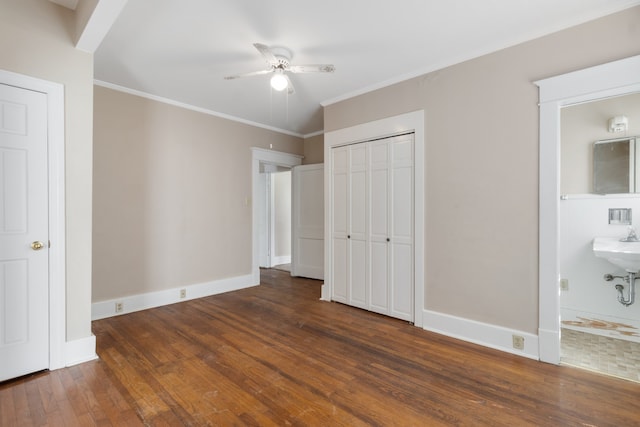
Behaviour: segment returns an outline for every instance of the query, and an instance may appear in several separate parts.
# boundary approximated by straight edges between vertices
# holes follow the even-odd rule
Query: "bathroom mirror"
[[[621,173],[617,175],[616,185],[611,186],[598,166],[602,166],[608,171],[607,165],[611,165],[610,160],[599,162],[600,154],[611,154],[611,146],[617,154],[619,148],[625,151],[624,145],[635,151],[635,155],[640,155],[640,92],[634,92],[624,95],[607,97],[587,102],[572,104],[561,109],[561,141],[560,145],[561,153],[561,194],[569,195],[604,194],[625,194],[631,191],[640,195],[640,181],[629,184],[629,177],[625,178]],[[624,115],[628,120],[628,130],[620,132],[612,132],[610,128],[610,118]],[[640,178],[640,159],[634,159],[630,169],[631,158],[628,162],[619,159],[625,172],[634,171],[631,175]],[[638,144],[637,151],[635,143],[625,143],[633,138]],[[624,141],[618,145],[615,141]],[[613,171],[620,172],[618,168]]]
[[[640,190],[640,186],[638,182],[639,174],[636,172],[637,166],[640,166],[640,160],[637,159],[638,153],[635,136],[615,139],[596,141],[593,147],[593,192],[597,194],[608,194],[633,193]]]

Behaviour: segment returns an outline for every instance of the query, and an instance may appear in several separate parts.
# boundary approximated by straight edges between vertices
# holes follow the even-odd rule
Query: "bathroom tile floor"
[[[640,343],[633,342],[611,338],[563,328],[561,338],[561,363],[633,381],[640,382]]]

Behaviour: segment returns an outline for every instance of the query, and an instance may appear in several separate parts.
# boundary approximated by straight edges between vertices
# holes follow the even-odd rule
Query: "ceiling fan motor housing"
[[[273,68],[286,69],[290,66],[290,62],[292,57],[292,52],[288,49],[283,47],[279,47],[271,47],[270,49],[273,55],[277,60],[277,64],[273,64]]]

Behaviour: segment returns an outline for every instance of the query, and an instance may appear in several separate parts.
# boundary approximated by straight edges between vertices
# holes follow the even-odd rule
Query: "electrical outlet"
[[[560,279],[560,290],[563,291],[568,291],[569,289],[569,283],[568,279]]]
[[[180,292],[180,298],[182,299],[186,298],[186,289],[181,289]]]
[[[524,337],[522,336],[516,335],[512,335],[513,344],[513,348],[519,350],[524,350]]]
[[[117,313],[121,313],[123,310],[123,303],[121,302],[116,302],[115,305],[115,312]]]

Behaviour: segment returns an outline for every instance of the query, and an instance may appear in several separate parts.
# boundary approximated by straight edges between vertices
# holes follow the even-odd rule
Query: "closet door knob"
[[[347,238],[350,239],[350,235],[348,235]]]
[[[386,238],[386,241],[389,242],[390,242],[390,238]]]

